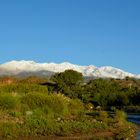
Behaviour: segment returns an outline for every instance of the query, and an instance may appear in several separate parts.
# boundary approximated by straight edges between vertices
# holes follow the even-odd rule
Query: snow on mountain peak
[[[0,67],[13,71],[24,71],[22,70],[27,71],[31,71],[29,70],[33,71],[34,70],[32,66],[36,66],[34,65],[38,64],[33,61],[24,61],[26,60],[17,61],[13,60],[13,61],[8,62],[1,65],[0,66]]]
[[[102,66],[104,67],[100,67],[100,71],[102,72],[102,71],[108,74],[111,76],[113,77],[111,78],[124,78],[128,76],[129,77],[135,77],[135,75],[124,71],[120,69],[109,66]],[[111,74],[112,75],[110,75],[110,74]]]
[[[96,67],[92,65],[86,66],[81,66],[69,63],[70,62],[64,62],[59,64],[53,63],[37,63],[33,61],[24,61],[26,60],[17,61],[13,60],[13,61],[8,62],[0,65],[0,75],[2,75],[4,70],[8,73],[13,74],[19,74],[21,72],[36,72],[43,71],[58,72],[62,72],[66,70],[71,69],[80,72],[85,76],[91,76],[105,78],[117,78],[122,79],[128,76],[131,77],[140,78],[140,75],[135,75],[124,71],[120,69],[116,68],[110,66]]]

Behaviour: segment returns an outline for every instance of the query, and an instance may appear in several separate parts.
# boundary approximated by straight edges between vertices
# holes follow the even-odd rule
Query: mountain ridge
[[[19,60],[21,61],[12,60],[12,61],[1,64],[0,65],[0,76],[5,75],[20,75],[20,73],[28,73],[29,76],[29,73],[38,73],[38,75],[41,75],[42,70],[43,72],[43,76],[47,75],[48,76],[49,74],[47,72],[52,72],[52,74],[59,72],[63,72],[66,70],[71,69],[82,73],[84,75],[82,76],[91,77],[108,78],[112,78],[123,79],[126,77],[138,78],[138,79],[140,78],[140,74],[138,75],[127,72],[124,71],[118,68],[113,67],[111,66],[107,66],[97,67],[93,65],[86,66],[82,66],[74,64],[68,62],[58,63],[60,64],[54,63],[36,63],[35,61],[31,61]],[[46,74],[44,73],[46,72]],[[50,75],[51,76],[51,74]]]

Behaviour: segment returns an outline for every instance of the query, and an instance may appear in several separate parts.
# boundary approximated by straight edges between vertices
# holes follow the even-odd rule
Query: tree
[[[57,83],[57,90],[64,93],[64,94],[68,94],[71,93],[72,95],[72,92],[75,93],[72,91],[76,90],[77,86],[79,89],[79,84],[82,80],[83,82],[83,75],[80,73],[76,71],[72,70],[66,70],[65,72],[57,73],[51,77],[51,80]]]

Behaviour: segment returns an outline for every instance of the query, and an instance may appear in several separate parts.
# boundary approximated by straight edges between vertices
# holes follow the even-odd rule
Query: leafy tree
[[[75,90],[79,90],[79,85],[82,80],[83,82],[83,78],[82,74],[76,71],[72,70],[66,70],[65,72],[57,73],[53,76],[52,75],[51,80],[57,83],[57,91],[61,92],[69,96],[71,96],[72,95],[73,98],[74,95],[71,94],[76,93],[75,92]]]
[[[117,91],[119,88],[112,80],[102,79],[96,79],[94,80],[89,82],[88,85],[88,89],[89,87],[88,92],[92,93],[91,94],[90,97],[92,98],[92,102],[98,105],[106,106],[108,105],[112,105],[116,99],[116,95]]]
[[[116,106],[123,106],[128,105],[129,102],[128,97],[126,93],[120,92],[122,93],[118,93],[116,101]]]
[[[58,73],[51,77],[52,80],[56,82],[61,82],[59,81],[64,82],[65,82],[66,85],[74,85],[83,80],[83,78],[82,74],[76,71],[72,70],[67,70],[64,72]]]

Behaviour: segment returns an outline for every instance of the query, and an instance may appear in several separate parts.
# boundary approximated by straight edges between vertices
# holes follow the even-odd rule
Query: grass
[[[84,136],[85,135],[94,137],[94,139],[98,137],[101,134],[104,138],[105,136],[103,135],[110,134],[111,132],[111,136],[113,140],[115,138],[117,140],[125,138],[125,139],[130,137],[135,134],[135,129],[133,125],[125,122],[125,124],[121,123],[121,126],[119,122],[118,124],[118,118],[117,120],[115,115],[113,119],[108,117],[105,119],[100,120],[94,119],[97,117],[82,115],[82,117],[73,118],[65,117],[66,116],[55,118],[57,117],[46,115],[40,108],[33,110],[33,113],[29,115],[23,115],[18,112],[4,112],[6,111],[1,112],[1,117],[7,116],[7,117],[0,121],[0,136],[4,138],[12,138],[14,139],[20,137],[26,137],[30,136],[34,137],[35,136],[59,136],[63,137],[68,136],[78,136],[79,134]]]
[[[19,102],[18,97],[11,94],[1,94],[0,97],[0,109],[5,110],[11,109],[15,109],[18,105]]]
[[[19,83],[13,87],[10,84],[6,90],[5,88],[5,92],[0,91],[0,137],[5,138],[9,138],[13,139],[21,137],[36,136],[51,136],[49,135],[58,136],[65,136],[86,135],[93,135],[94,139],[98,138],[92,134],[101,134],[105,132],[112,133],[112,138],[113,140],[116,136],[118,140],[119,139],[126,138],[133,134],[134,127],[126,121],[126,115],[122,111],[117,111],[113,119],[104,111],[99,111],[94,115],[90,116],[85,113],[87,111],[89,112],[89,109],[87,110],[84,108],[84,104],[78,99],[71,99],[61,94],[48,94],[46,88],[40,87],[36,87],[34,84],[30,87],[25,87],[28,86],[23,84],[21,88]],[[3,87],[0,87],[2,89],[7,87],[5,84]]]

